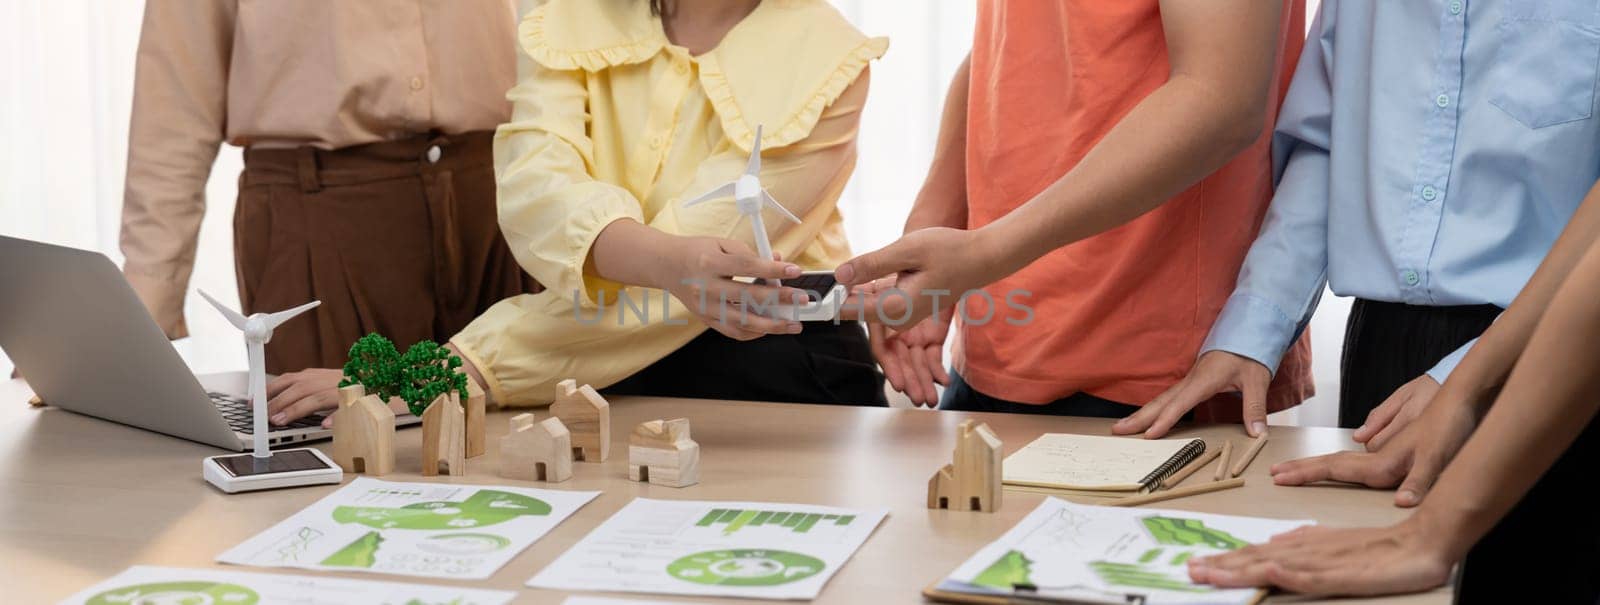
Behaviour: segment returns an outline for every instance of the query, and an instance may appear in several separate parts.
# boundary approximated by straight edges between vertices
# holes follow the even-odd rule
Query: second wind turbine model
[[[726,183],[685,203],[684,207],[730,196],[734,197],[738,212],[750,220],[758,255],[765,260],[772,260],[772,251],[762,215],[763,206],[768,206],[780,213],[787,220],[799,224],[801,220],[785,208],[764,189],[760,182],[762,126],[757,125],[754,140],[745,172],[734,181]]]

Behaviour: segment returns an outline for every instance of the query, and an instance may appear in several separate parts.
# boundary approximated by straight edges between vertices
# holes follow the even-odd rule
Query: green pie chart
[[[754,549],[731,549],[697,553],[677,559],[668,565],[667,572],[674,578],[699,584],[733,586],[772,586],[790,583],[816,575],[825,569],[824,562],[814,557],[789,551]]]
[[[260,601],[259,595],[251,589],[233,584],[205,581],[191,581],[142,584],[105,591],[95,595],[87,600],[86,605],[253,605]]]
[[[428,530],[465,529],[493,525],[523,516],[541,516],[550,514],[552,509],[549,504],[539,499],[519,494],[494,490],[480,490],[461,502],[440,501],[415,503],[396,508],[349,506],[338,506],[331,515],[338,523],[355,523],[378,529],[405,529]]]

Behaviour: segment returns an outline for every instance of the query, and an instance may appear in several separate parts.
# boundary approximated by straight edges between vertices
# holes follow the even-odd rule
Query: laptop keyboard
[[[253,434],[253,413],[252,406],[248,400],[222,393],[212,392],[207,394],[233,430],[246,434]],[[282,430],[320,427],[323,418],[318,415],[312,415],[295,421],[284,427],[273,427],[269,430]]]

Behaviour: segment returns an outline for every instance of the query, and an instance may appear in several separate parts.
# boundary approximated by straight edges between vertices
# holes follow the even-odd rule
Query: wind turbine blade
[[[751,154],[749,158],[745,174],[758,177],[760,172],[761,162],[760,156],[762,147],[762,134],[763,126],[758,124],[754,137]]]
[[[788,220],[797,224],[801,223],[801,220],[793,214],[786,208],[779,203],[770,193],[763,189],[762,194],[764,203],[770,206]]]
[[[265,319],[268,329],[272,329],[292,318],[304,312],[320,305],[320,301],[313,301],[291,309],[267,315]]]
[[[245,330],[246,319],[243,315],[219,302],[202,290],[197,290],[202,297],[213,306],[233,325],[238,329]]]
[[[718,187],[683,204],[684,207],[692,206],[697,204],[715,199],[734,196],[735,192],[735,183],[729,182]]]

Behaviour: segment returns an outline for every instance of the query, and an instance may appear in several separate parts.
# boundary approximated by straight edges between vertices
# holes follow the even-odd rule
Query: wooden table
[[[418,474],[419,428],[399,431],[397,470],[388,480],[532,485],[552,489],[600,490],[604,493],[479,586],[519,591],[518,603],[560,603],[558,593],[523,588],[524,582],[633,498],[778,501],[856,507],[889,506],[892,514],[823,591],[818,603],[917,603],[922,589],[940,579],[985,544],[999,537],[1038,504],[1043,496],[1007,491],[1002,509],[995,514],[930,511],[924,505],[927,479],[949,458],[958,421],[972,416],[987,421],[1012,452],[1043,432],[1106,433],[1108,421],[998,414],[935,413],[930,411],[662,399],[622,398],[612,401],[614,443],[623,443],[636,422],[657,418],[688,417],[702,450],[701,484],[680,490],[626,481],[626,446],[616,448],[606,464],[577,463],[573,480],[553,485],[510,481],[498,478],[494,451],[469,461],[467,476],[422,479]],[[325,486],[227,496],[202,481],[200,462],[218,449],[50,408],[28,408],[28,389],[19,381],[0,381],[0,584],[9,603],[52,603],[135,564],[215,568],[214,556],[295,513],[335,489]],[[1388,524],[1404,517],[1387,492],[1344,487],[1285,488],[1272,486],[1266,470],[1275,461],[1351,447],[1348,430],[1280,427],[1247,473],[1247,487],[1160,503],[1154,506],[1207,512],[1311,519],[1337,526]],[[1187,429],[1179,435],[1235,439],[1237,448],[1248,440],[1236,425]],[[1446,603],[1450,592],[1443,590],[1369,602],[1398,604]],[[490,443],[506,431],[508,412],[489,416]],[[352,578],[447,583],[442,581],[367,574],[335,574]],[[256,569],[268,573],[317,574],[302,570]]]

